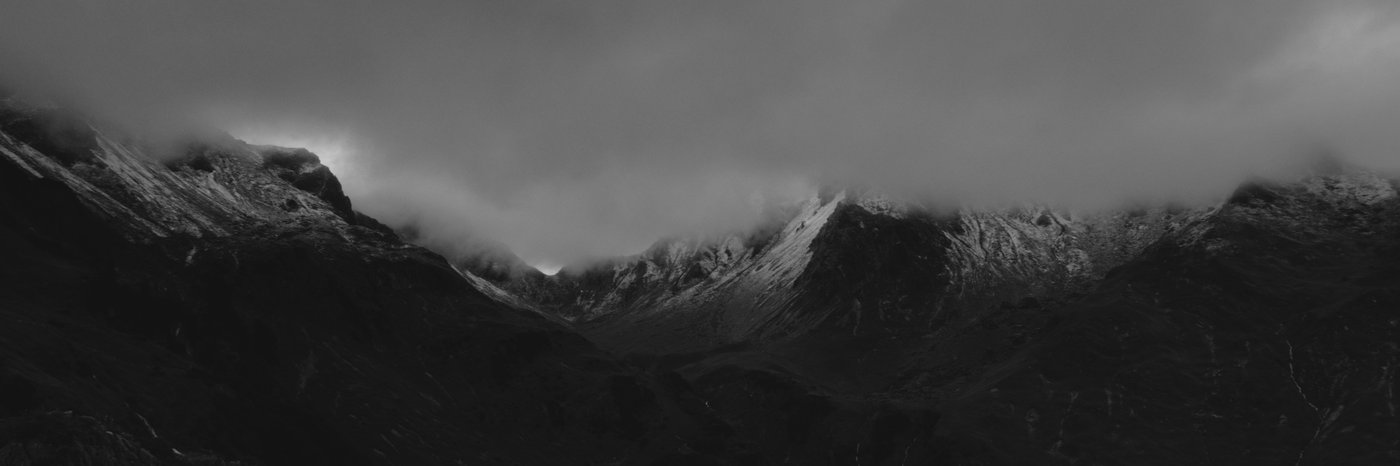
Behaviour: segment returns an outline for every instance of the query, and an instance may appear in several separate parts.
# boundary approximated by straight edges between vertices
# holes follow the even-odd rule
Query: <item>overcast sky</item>
[[[801,195],[817,179],[915,190],[952,202],[1036,201],[1091,205],[1165,197],[1205,198],[1221,194],[1246,174],[1268,172],[1316,152],[1332,152],[1379,168],[1400,169],[1400,3],[1393,0],[695,0],[286,1],[222,0],[0,0],[0,72],[70,90],[108,111],[150,120],[155,115],[205,118],[250,141],[305,145],[320,152],[342,177],[358,208],[392,223],[415,222],[443,242],[476,235],[500,240],[533,263],[559,263],[639,251],[660,236],[739,227],[755,218],[755,203]]]

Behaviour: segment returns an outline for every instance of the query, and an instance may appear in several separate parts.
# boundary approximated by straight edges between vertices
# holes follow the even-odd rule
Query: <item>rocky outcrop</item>
[[[319,157],[304,149],[285,148],[272,146],[259,146],[254,149],[263,157],[263,167],[293,186],[314,195],[328,204],[335,213],[348,222],[355,223],[355,218],[350,199],[345,195],[338,179],[331,173],[329,168],[321,164]],[[289,204],[289,208],[297,207]]]

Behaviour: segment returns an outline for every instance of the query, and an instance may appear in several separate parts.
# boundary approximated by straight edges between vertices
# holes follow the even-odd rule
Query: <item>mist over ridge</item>
[[[347,193],[365,212],[398,225],[414,224],[437,243],[480,236],[504,243],[530,262],[561,264],[640,251],[661,236],[740,228],[755,221],[754,199],[798,199],[826,181],[867,185],[958,203],[1038,202],[1095,208],[1142,200],[1219,198],[1248,176],[1285,174],[1323,152],[1378,170],[1400,170],[1400,6],[1383,0],[1188,2],[1115,1],[883,2],[621,2],[586,5],[547,1],[388,5],[373,2],[189,3],[150,0],[124,3],[64,1],[7,5],[0,26],[5,79],[37,88],[59,89],[127,120],[195,120],[219,126],[250,142],[312,146],[344,180]]]

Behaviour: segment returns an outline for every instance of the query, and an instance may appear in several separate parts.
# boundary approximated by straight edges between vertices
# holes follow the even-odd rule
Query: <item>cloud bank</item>
[[[484,237],[500,240],[534,263],[556,263],[635,252],[661,236],[740,226],[757,218],[754,200],[798,196],[816,180],[869,184],[960,202],[1037,201],[1095,205],[1145,198],[1219,196],[1244,176],[1274,172],[1322,151],[1382,169],[1400,168],[1400,6],[1389,0],[1108,0],[636,1],[488,0],[458,2],[69,0],[4,2],[0,19],[0,71],[10,80],[65,89],[115,114],[206,119],[254,142],[291,143],[317,149],[344,178],[357,207],[391,222],[417,224],[436,239]]]

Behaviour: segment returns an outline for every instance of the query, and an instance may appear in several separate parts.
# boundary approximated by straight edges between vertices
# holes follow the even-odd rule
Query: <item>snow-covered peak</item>
[[[70,187],[92,210],[106,217],[131,239],[144,240],[179,235],[199,237],[225,235],[254,224],[312,222],[345,227],[357,220],[335,177],[313,155],[303,150],[251,146],[229,138],[181,144],[175,154],[145,146],[129,136],[111,134],[57,108],[39,108],[11,102],[0,106],[0,159],[16,165],[35,178],[53,179]]]

